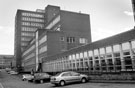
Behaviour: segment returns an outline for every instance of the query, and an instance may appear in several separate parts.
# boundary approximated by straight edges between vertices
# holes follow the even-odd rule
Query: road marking
[[[0,82],[0,87],[3,88],[4,88],[2,84]]]

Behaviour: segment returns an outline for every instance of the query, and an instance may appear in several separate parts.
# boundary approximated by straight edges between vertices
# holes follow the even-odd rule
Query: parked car
[[[9,73],[11,70],[11,68],[5,68],[5,71]]]
[[[23,81],[28,80],[29,81],[33,79],[35,77],[33,75],[29,74],[24,74],[23,76],[22,74],[22,79]]]
[[[50,83],[51,82],[53,84],[63,86],[68,83],[76,82],[80,82],[84,83],[88,81],[88,76],[84,74],[81,74],[76,72],[70,71],[66,71],[68,72],[63,72],[51,77]]]
[[[11,71],[10,70],[9,74],[15,75],[19,73],[15,71]]]
[[[43,83],[45,81],[50,81],[50,77],[52,76],[46,73],[35,73],[34,76],[33,81],[35,82],[40,81],[38,82]]]

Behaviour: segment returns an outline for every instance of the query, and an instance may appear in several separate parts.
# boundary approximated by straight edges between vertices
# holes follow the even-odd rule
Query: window
[[[67,43],[75,43],[75,37],[67,37]]]
[[[84,52],[84,57],[87,58],[88,57],[88,53],[86,52]]]
[[[93,52],[92,51],[88,51],[88,56],[93,56]]]
[[[44,18],[44,15],[39,14],[35,13],[23,12],[22,15],[23,16],[35,17]]]
[[[107,47],[106,48],[106,53],[111,53],[112,51],[112,50],[111,46]]]
[[[71,75],[74,76],[79,76],[80,74],[75,72],[71,72]]]
[[[58,31],[60,31],[61,25],[60,24],[56,26],[53,30]]]
[[[47,36],[45,34],[39,41],[39,45],[40,45],[45,42],[47,41]]]
[[[104,48],[100,48],[100,50],[99,48],[100,54],[105,54],[105,49]]]
[[[116,52],[118,53],[114,53],[114,57],[120,57],[120,52]]]
[[[95,49],[94,51],[94,55],[99,55],[98,49]]]
[[[114,45],[113,48],[114,52],[116,52],[120,51],[120,45]]]
[[[42,19],[33,18],[27,17],[22,17],[23,22],[24,21],[28,21],[39,22],[44,22],[44,20]]]
[[[22,31],[29,31],[34,32],[38,29],[36,28],[26,27],[22,27],[21,30]]]
[[[71,76],[71,74],[69,73],[66,73],[62,74],[62,76]]]
[[[83,53],[80,53],[80,58],[83,58]]]
[[[122,50],[126,50],[131,48],[130,47],[129,42],[125,42],[127,43],[122,43]]]
[[[58,16],[49,24],[44,28],[49,29],[50,29],[54,27],[60,20],[60,15]]]
[[[89,41],[85,38],[80,38],[79,41],[81,44],[87,44],[88,42]]]
[[[79,59],[79,54],[76,54],[76,59]]]
[[[133,41],[131,41],[132,48],[135,48],[135,40]]]
[[[35,33],[31,33],[23,32],[20,34],[23,36],[35,36]]]

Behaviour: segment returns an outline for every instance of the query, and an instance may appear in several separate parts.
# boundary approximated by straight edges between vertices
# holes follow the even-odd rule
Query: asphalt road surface
[[[11,75],[6,73],[8,72],[2,71],[4,72],[0,72],[0,84],[3,84],[1,85],[3,86],[0,85],[0,88],[3,88],[1,87],[6,88],[135,88],[135,84],[129,84],[125,83],[127,84],[121,83],[122,84],[118,83],[89,83],[91,82],[85,83],[79,83],[71,84],[61,87],[54,86],[54,85],[48,82],[42,83],[44,84],[36,83],[35,83],[24,81],[21,80],[21,75]]]

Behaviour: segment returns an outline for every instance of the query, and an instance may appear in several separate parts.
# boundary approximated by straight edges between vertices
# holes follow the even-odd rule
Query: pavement
[[[89,80],[89,82],[98,83],[123,83],[126,84],[124,83],[131,84],[135,84],[135,80]]]
[[[0,82],[0,88],[4,88],[2,84]]]

